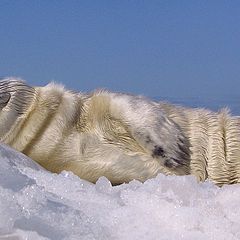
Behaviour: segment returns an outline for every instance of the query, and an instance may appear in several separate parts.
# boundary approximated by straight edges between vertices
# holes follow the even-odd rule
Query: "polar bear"
[[[96,91],[90,94],[76,93],[65,89],[62,85],[51,83],[43,87],[32,87],[20,80],[12,78],[5,78],[0,83],[0,141],[7,144],[28,156],[50,171],[57,172],[64,170],[70,170],[82,178],[95,183],[100,176],[105,176],[114,184],[118,184],[136,179],[142,181],[155,176],[159,173],[184,175],[189,173],[190,150],[188,140],[176,123],[169,118],[155,103],[143,97],[104,91]]]

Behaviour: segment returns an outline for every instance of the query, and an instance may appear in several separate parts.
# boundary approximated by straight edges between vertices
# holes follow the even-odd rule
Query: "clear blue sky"
[[[234,95],[239,96],[240,86],[240,1],[203,0],[199,1],[172,0],[160,1],[143,0],[81,1],[67,0],[63,1],[35,0],[30,1],[16,0],[0,0],[0,76],[17,76],[25,79],[32,85],[42,85],[52,80],[61,82],[69,88],[84,91],[90,91],[96,88],[106,88],[111,90],[142,94],[152,97],[157,96],[187,97],[195,96],[204,97],[209,96]]]

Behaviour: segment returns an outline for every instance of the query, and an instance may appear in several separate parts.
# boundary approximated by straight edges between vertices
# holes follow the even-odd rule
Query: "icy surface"
[[[142,239],[146,240],[163,239],[169,240],[183,239],[196,240],[201,239],[236,240],[240,239],[240,185],[226,186],[219,188],[210,183],[204,183],[198,184],[192,176],[180,177],[159,175],[154,179],[149,180],[143,184],[136,181],[118,186],[112,187],[109,181],[103,177],[95,185],[80,179],[71,173],[65,171],[58,175],[49,172],[43,169],[23,155],[12,150],[4,145],[0,145],[0,239],[19,240],[36,239],[68,240],[75,239],[79,240],[102,239],[120,239],[127,240]]]

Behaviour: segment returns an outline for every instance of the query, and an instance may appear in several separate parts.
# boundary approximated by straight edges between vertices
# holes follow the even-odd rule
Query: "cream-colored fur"
[[[232,117],[225,110],[218,114],[202,109],[187,109],[164,103],[153,102],[143,97],[100,91],[89,94],[76,93],[66,90],[63,86],[52,83],[44,87],[31,87],[19,80],[9,78],[0,82],[0,140],[27,155],[49,170],[55,172],[59,172],[63,170],[70,170],[84,179],[94,182],[101,176],[106,176],[113,184],[117,184],[135,179],[143,181],[160,173],[182,175],[191,173],[201,180],[208,178],[220,185],[224,183],[235,183],[239,181],[240,167],[240,134],[239,121],[237,117]]]
[[[159,106],[167,115],[171,119],[178,124],[188,139],[190,143],[191,159],[190,164],[191,174],[195,175],[200,181],[206,180],[207,178],[219,185],[238,183],[240,182],[240,118],[236,116],[231,116],[228,110],[224,109],[217,113],[204,109],[198,109],[184,108],[179,106],[175,106],[167,103],[160,103]]]
[[[94,182],[101,176],[106,176],[113,184],[117,184],[135,179],[142,181],[154,176],[160,172],[167,174],[185,174],[189,172],[189,161],[190,157],[186,145],[187,140],[174,122],[167,118],[165,114],[152,102],[142,97],[99,91],[86,95],[65,90],[63,86],[52,83],[44,87],[37,87],[33,88],[18,80],[12,79],[5,79],[0,84],[0,105],[2,109],[0,113],[0,124],[3,130],[0,135],[0,140],[27,155],[49,170],[55,172],[59,172],[63,170],[71,170],[82,178]]]

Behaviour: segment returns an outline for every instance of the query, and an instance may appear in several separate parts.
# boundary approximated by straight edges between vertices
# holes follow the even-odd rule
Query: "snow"
[[[83,240],[98,239],[116,239],[133,240],[142,239],[146,240],[163,239],[186,239],[190,240],[209,239],[227,240],[240,239],[240,185],[226,186],[219,188],[209,182],[197,183],[193,176],[168,176],[160,175],[143,183],[134,180],[128,184],[112,187],[109,181],[104,176],[95,184],[82,180],[70,172],[64,171],[60,174],[54,174],[45,170],[28,158],[4,145],[0,145],[0,240],[25,240],[29,239],[44,240],[48,239],[59,240],[79,239]]]

